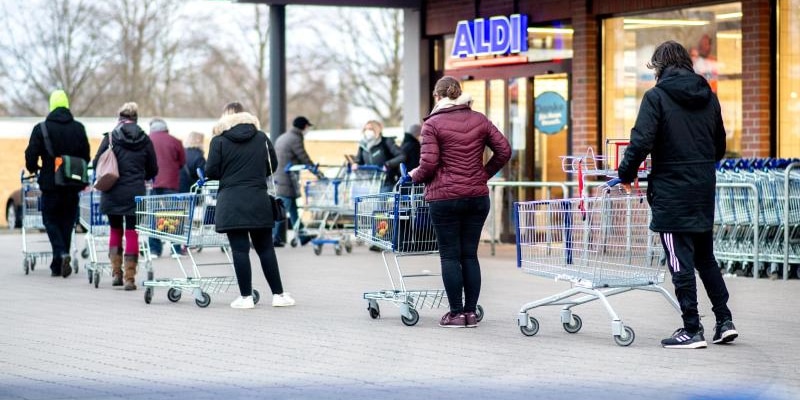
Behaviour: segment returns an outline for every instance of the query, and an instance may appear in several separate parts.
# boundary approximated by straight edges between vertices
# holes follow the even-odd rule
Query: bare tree
[[[0,23],[4,28],[0,42],[0,69],[5,72],[0,76],[12,112],[19,114],[40,115],[49,93],[56,88],[64,89],[71,97],[76,113],[82,114],[96,105],[100,99],[100,93],[89,90],[97,76],[97,69],[103,63],[106,47],[101,39],[101,27],[95,2],[84,0],[53,0],[49,1],[39,1],[10,9],[8,3],[4,2],[0,19]]]
[[[341,78],[352,97],[353,104],[370,110],[388,126],[400,125],[402,118],[402,52],[403,22],[401,9],[341,9],[336,28],[343,36],[340,43],[330,42],[338,35],[328,35],[318,30],[319,37],[326,42],[323,47],[331,59],[335,60]]]

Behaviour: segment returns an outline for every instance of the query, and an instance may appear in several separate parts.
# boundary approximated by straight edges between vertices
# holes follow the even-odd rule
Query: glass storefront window
[[[674,40],[686,46],[692,56],[696,72],[706,77],[719,98],[728,139],[727,146],[729,155],[737,155],[741,149],[742,115],[742,66],[741,2],[724,4],[606,19],[603,23],[602,107],[603,125],[603,143],[613,140],[625,140],[629,138],[644,92],[655,85],[654,72],[645,67],[656,46],[666,40]],[[616,154],[608,149],[602,149],[612,159]],[[796,3],[800,0],[786,0]]]
[[[780,0],[778,25],[779,29],[778,39],[779,43],[778,78],[778,96],[779,100],[778,107],[778,157],[800,157],[800,46],[800,0]]]

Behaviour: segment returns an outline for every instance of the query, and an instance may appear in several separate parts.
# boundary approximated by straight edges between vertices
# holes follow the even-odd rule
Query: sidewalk
[[[80,272],[66,279],[50,277],[47,265],[39,265],[29,276],[22,274],[21,235],[0,235],[0,256],[5,261],[0,269],[0,399],[452,399],[461,397],[471,399],[796,399],[800,394],[800,352],[795,338],[800,331],[799,280],[779,281],[727,278],[736,325],[741,335],[732,346],[711,345],[705,350],[664,350],[658,341],[679,326],[679,316],[657,293],[634,292],[610,299],[625,323],[634,329],[637,337],[631,347],[617,347],[610,334],[610,321],[599,303],[575,308],[583,320],[583,329],[573,336],[561,328],[558,307],[533,310],[542,327],[534,338],[521,335],[515,317],[522,303],[559,292],[569,286],[522,273],[515,268],[515,248],[503,245],[492,258],[488,246],[482,247],[483,289],[481,301],[487,315],[478,329],[441,329],[436,324],[446,309],[422,310],[420,322],[414,327],[403,326],[397,308],[381,303],[382,318],[371,320],[361,293],[390,286],[379,254],[357,245],[352,254],[334,255],[331,246],[315,257],[310,247],[277,249],[285,288],[299,303],[293,308],[272,308],[263,273],[253,270],[254,284],[264,297],[255,310],[232,310],[228,305],[239,290],[213,295],[210,307],[201,310],[187,294],[177,303],[168,302],[165,290],[157,289],[151,305],[143,302],[143,289],[128,293],[111,287],[109,278],[104,276],[99,289],[89,284],[82,260]],[[438,257],[407,257],[400,260],[412,271],[438,270]],[[164,258],[154,261],[156,276],[179,276],[175,260]],[[205,249],[199,256],[212,260],[224,257],[217,249]],[[701,312],[710,315],[710,304],[701,292]],[[233,271],[215,267],[210,273],[229,274]],[[427,286],[441,287],[436,277]],[[703,321],[712,326],[713,316]]]

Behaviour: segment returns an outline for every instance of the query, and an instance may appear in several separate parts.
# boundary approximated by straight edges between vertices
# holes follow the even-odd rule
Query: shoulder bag
[[[113,148],[113,131],[108,134],[108,148],[99,156],[95,172],[96,179],[94,185],[95,190],[106,191],[111,189],[115,184],[119,177],[118,163]]]
[[[61,187],[70,187],[83,189],[88,183],[88,165],[85,159],[79,157],[67,155],[62,155],[56,156],[51,143],[45,122],[41,122],[40,126],[44,140],[45,148],[48,153],[54,160],[54,177],[55,185]]]
[[[273,215],[273,221],[277,223],[285,220],[287,215],[286,207],[282,200],[276,196],[276,185],[274,177],[274,172],[271,164],[270,147],[270,141],[267,137],[266,145],[268,166],[269,166],[270,175],[268,183],[268,197],[271,204]]]

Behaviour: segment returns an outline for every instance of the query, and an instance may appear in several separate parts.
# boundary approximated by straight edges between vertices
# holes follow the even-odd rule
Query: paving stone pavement
[[[800,291],[800,282],[726,278],[732,296],[730,304],[741,336],[734,344],[699,350],[664,350],[658,341],[679,325],[679,316],[658,294],[636,291],[610,299],[625,323],[635,329],[636,341],[629,347],[616,346],[610,334],[610,320],[600,304],[590,304],[575,308],[583,320],[583,329],[575,335],[563,331],[556,306],[533,310],[542,327],[536,337],[523,337],[515,322],[521,304],[559,292],[569,285],[525,274],[516,268],[514,246],[502,246],[493,258],[487,245],[480,248],[484,287],[480,298],[487,315],[478,329],[440,329],[436,323],[446,309],[422,310],[420,322],[412,328],[402,325],[397,308],[383,302],[381,319],[370,319],[362,292],[390,287],[380,255],[358,245],[351,254],[336,256],[329,246],[317,257],[309,247],[277,249],[285,288],[298,300],[294,308],[272,308],[268,296],[253,310],[233,310],[227,305],[237,294],[236,286],[226,293],[213,294],[210,307],[199,309],[188,295],[175,304],[166,299],[166,290],[157,289],[152,304],[144,304],[142,289],[130,293],[112,288],[106,276],[97,290],[87,282],[83,259],[78,276],[51,278],[45,262],[28,276],[22,273],[21,235],[0,234],[0,381],[0,399],[432,399],[436,398],[513,399],[800,399],[800,352],[796,343],[800,320],[796,296]],[[437,257],[406,257],[399,260],[409,271],[438,270]],[[174,259],[162,258],[154,261],[156,277],[180,276]],[[254,286],[264,294],[270,293],[260,270],[254,271]],[[222,260],[224,255],[216,249],[206,249],[199,255],[205,260]],[[440,288],[440,278],[423,278],[418,286]],[[709,302],[701,292],[701,312],[711,316]],[[233,274],[229,268],[212,267],[207,274]],[[706,326],[713,325],[713,316],[705,319]]]

